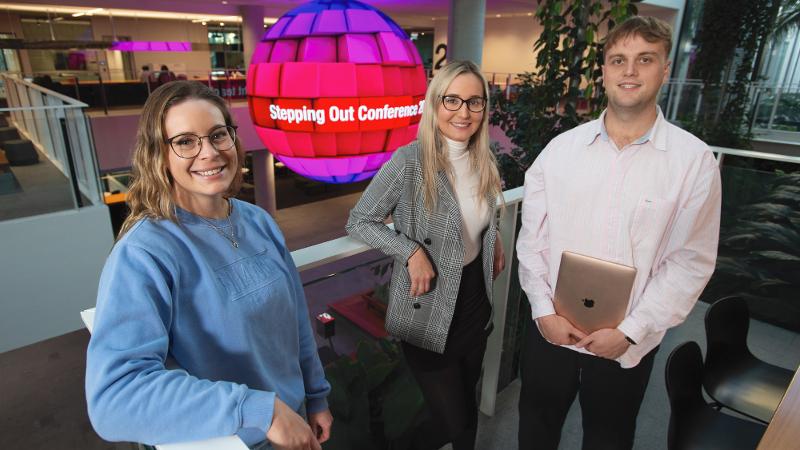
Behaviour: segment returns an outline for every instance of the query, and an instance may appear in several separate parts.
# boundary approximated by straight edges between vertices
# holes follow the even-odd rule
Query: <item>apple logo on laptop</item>
[[[583,304],[586,308],[591,308],[593,307],[595,302],[593,299],[585,298],[581,300]]]

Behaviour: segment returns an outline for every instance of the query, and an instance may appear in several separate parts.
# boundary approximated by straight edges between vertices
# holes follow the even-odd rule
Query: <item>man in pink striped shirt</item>
[[[637,414],[651,373],[655,354],[666,330],[684,321],[714,271],[718,241],[720,208],[720,175],[714,156],[705,143],[666,121],[656,103],[660,87],[669,74],[670,26],[659,19],[634,16],[608,34],[604,48],[603,81],[609,105],[600,118],[563,133],[551,141],[526,173],[522,225],[517,244],[520,282],[531,304],[532,316],[522,362],[519,439],[519,449],[557,449],[566,414],[578,393],[582,411],[583,449],[619,449],[632,448]],[[635,267],[637,272],[625,319],[614,329],[602,329],[586,335],[556,313],[552,300],[562,251],[569,251]]]

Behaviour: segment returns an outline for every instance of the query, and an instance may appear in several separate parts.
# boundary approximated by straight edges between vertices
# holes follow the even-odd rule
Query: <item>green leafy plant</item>
[[[407,366],[398,343],[387,338],[376,342],[359,341],[354,357],[342,356],[325,367],[326,376],[332,387],[328,400],[332,414],[336,418],[329,442],[324,445],[324,449],[351,450],[406,449],[410,446],[414,430],[423,417],[424,405],[422,394]]]
[[[515,146],[507,153],[498,147],[494,147],[506,189],[521,185],[524,180],[524,173],[551,139],[583,122],[598,117],[605,101],[601,79],[602,45],[599,35],[603,24],[610,30],[615,24],[638,12],[632,0],[602,0],[539,0],[536,18],[542,27],[542,32],[532,48],[536,53],[536,70],[518,75],[512,98],[508,99],[501,95],[494,95],[497,101],[490,117],[490,123],[501,127]]]
[[[686,129],[711,145],[736,148],[750,148],[751,134],[749,128],[750,118],[748,113],[750,102],[749,88],[752,82],[758,81],[759,68],[763,51],[772,31],[782,0],[706,0],[697,39],[698,48],[689,77],[703,80],[699,114],[678,118]]]

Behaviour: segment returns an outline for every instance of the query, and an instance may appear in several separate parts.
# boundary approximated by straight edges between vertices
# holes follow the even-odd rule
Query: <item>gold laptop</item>
[[[636,268],[566,251],[562,255],[554,296],[554,305],[557,314],[566,318],[577,328],[587,334],[603,328],[616,328],[624,318],[627,310],[636,273]]]

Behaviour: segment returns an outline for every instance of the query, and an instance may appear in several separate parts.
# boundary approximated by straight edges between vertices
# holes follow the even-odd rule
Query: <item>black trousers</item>
[[[522,385],[519,402],[519,449],[557,449],[566,416],[577,394],[582,412],[583,438],[582,449],[632,449],[637,416],[652,370],[656,348],[646,355],[635,368],[622,369],[617,362],[575,351],[551,344],[543,338],[533,320],[529,320],[525,347],[521,363],[521,377]]]
[[[463,269],[454,315],[449,331],[445,352],[441,354],[423,349],[404,342],[402,346],[407,363],[421,389],[432,419],[416,430],[414,445],[415,450],[439,449],[448,442],[452,443],[453,450],[474,450],[478,421],[478,408],[475,389],[480,376],[489,330],[484,329],[491,316],[491,308],[486,293],[482,267],[482,259],[480,255]]]

